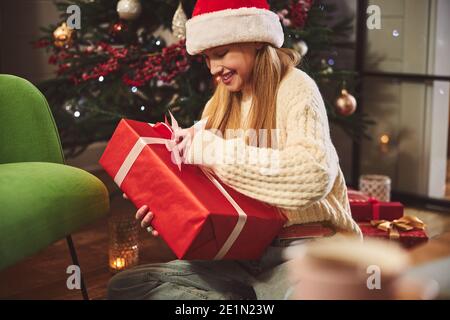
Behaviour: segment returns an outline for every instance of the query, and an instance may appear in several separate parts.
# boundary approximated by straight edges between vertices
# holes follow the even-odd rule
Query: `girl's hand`
[[[207,123],[208,118],[204,118],[193,125],[189,128],[181,129],[176,131],[174,139],[177,143],[178,150],[180,150],[180,154],[185,161],[189,149],[195,136],[199,131],[204,130]]]
[[[177,146],[178,148],[181,152],[181,156],[184,158],[187,152],[188,151],[193,139],[196,132],[196,129],[193,125],[192,127],[183,129],[181,129],[175,132],[175,141],[177,141]]]
[[[146,228],[151,226],[151,221],[154,217],[153,214],[146,205],[145,205],[140,208],[136,211],[135,217],[137,220],[141,220],[141,226],[142,228]],[[151,234],[156,237],[160,234],[156,231],[156,230],[152,230]],[[123,198],[128,199],[128,198],[124,192],[123,194]]]

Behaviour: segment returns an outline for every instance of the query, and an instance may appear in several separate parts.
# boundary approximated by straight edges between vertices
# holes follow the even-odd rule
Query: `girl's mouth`
[[[231,72],[227,72],[227,73],[222,75],[221,78],[222,82],[225,84],[230,84],[232,80],[235,73],[235,71],[229,71]]]

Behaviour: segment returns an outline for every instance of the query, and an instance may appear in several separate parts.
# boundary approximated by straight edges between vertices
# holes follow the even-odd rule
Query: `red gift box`
[[[414,229],[407,231],[397,230],[400,237],[396,238],[392,238],[389,231],[382,230],[371,224],[372,223],[363,222],[358,224],[360,227],[364,237],[370,237],[381,238],[390,240],[397,241],[405,248],[411,248],[426,242],[428,241],[428,237],[425,231],[420,229]]]
[[[372,220],[390,220],[390,221],[401,218],[404,212],[404,206],[399,202],[384,202],[380,201],[373,197],[370,197],[359,191],[351,189],[348,189],[348,195],[351,211],[352,216],[355,221],[360,222],[369,222]]]
[[[170,141],[173,129],[166,123],[153,124],[123,119],[118,125],[99,162],[106,171],[137,208],[147,205],[154,214],[152,225],[179,259],[200,259],[204,260],[219,259],[259,259],[266,248],[273,240],[282,228],[286,220],[284,216],[277,208],[248,197],[225,185],[216,177],[199,166],[186,164],[178,165],[172,161],[174,155],[165,144],[153,144]]]

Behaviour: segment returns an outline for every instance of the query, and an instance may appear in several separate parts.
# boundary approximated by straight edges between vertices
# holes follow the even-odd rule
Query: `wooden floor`
[[[66,240],[62,239],[34,256],[27,259],[10,268],[0,272],[0,299],[82,299],[79,289],[72,291],[67,289],[66,282],[68,275],[65,270],[72,264]],[[108,268],[108,218],[104,218],[72,235],[74,243],[78,253],[79,260],[88,290],[90,299],[105,299],[106,285],[112,275]],[[152,237],[142,229],[140,236],[140,263],[162,262],[172,260],[176,257],[161,239]],[[106,184],[111,196],[111,214],[123,214],[129,213],[131,217],[136,211],[133,205],[128,201],[123,199],[118,189],[110,178],[102,172],[96,175]]]
[[[72,291],[67,289],[66,282],[68,276],[65,269],[72,264],[65,240],[60,240],[34,256],[27,259],[6,270],[0,272],[0,299],[81,299],[81,294],[79,290]],[[78,252],[82,269],[91,299],[105,299],[107,281],[112,276],[108,269],[108,236],[107,219],[104,218],[72,235]],[[427,244],[411,251],[411,256],[415,264],[421,264],[450,255],[450,214],[407,208],[405,213],[415,215],[423,219],[428,224],[428,233],[431,239]],[[144,263],[169,261],[176,258],[162,240],[150,237],[148,233],[142,231],[140,235],[140,262]],[[133,214],[135,210],[132,204],[122,198],[121,194],[112,181],[103,173],[97,174],[106,184],[112,195],[111,202],[112,214],[123,213]]]

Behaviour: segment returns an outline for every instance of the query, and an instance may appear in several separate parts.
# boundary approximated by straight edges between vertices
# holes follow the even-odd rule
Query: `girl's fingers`
[[[154,230],[153,229],[152,234],[154,237],[158,237],[159,235],[158,231]]]
[[[183,129],[182,129],[175,131],[173,134],[173,138],[177,143],[179,139],[179,138],[184,136]]]
[[[187,145],[190,141],[189,142],[190,138],[189,137],[185,137],[181,142],[177,144],[178,149],[182,151],[183,152]]]
[[[135,218],[138,220],[142,219],[148,211],[148,207],[145,205],[138,209],[138,211],[136,213]]]
[[[128,200],[128,196],[124,193],[123,194],[123,198]]]
[[[146,228],[146,227],[150,226],[151,221],[153,218],[153,214],[152,212],[148,212],[142,220],[141,222],[141,226],[142,228]]]
[[[183,159],[185,159],[187,155],[189,149],[192,143],[192,141],[190,140],[188,141],[187,142],[185,146],[184,144],[182,151],[182,155]]]
[[[189,135],[190,135],[190,131],[187,129],[179,129],[181,130],[177,130],[174,134],[175,138],[175,141],[177,141],[177,143],[180,138],[186,139],[184,138]]]

